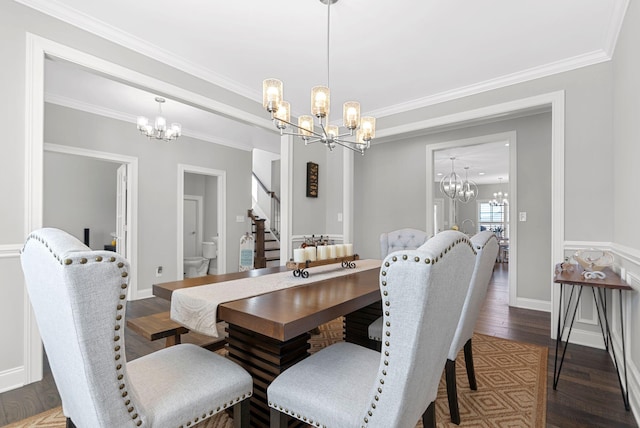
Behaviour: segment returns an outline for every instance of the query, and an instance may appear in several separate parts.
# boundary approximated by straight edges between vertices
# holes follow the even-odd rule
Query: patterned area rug
[[[546,417],[547,373],[547,348],[483,335],[475,334],[473,340],[474,361],[478,391],[470,391],[462,351],[457,360],[456,371],[461,422],[460,427],[538,427],[545,425]],[[310,352],[315,352],[331,344],[342,340],[342,317],[319,327],[312,336]],[[59,407],[18,422],[8,425],[7,428],[21,428],[38,427],[65,428],[65,419]],[[440,428],[459,427],[450,421],[444,375],[440,384],[436,402],[437,426]],[[232,420],[223,412],[193,427],[197,428],[233,428]],[[415,428],[421,428],[423,423],[419,422]],[[218,352],[225,354],[224,350]]]

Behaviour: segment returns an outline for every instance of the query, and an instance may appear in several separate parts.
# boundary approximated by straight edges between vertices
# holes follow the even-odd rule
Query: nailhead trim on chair
[[[126,385],[123,380],[124,376],[123,365],[119,362],[122,357],[121,351],[123,337],[118,333],[122,327],[122,321],[124,318],[125,305],[119,303],[116,307],[116,315],[114,329],[114,361],[118,362],[115,364],[116,375],[116,379],[120,382],[118,387],[125,407],[131,418],[135,422],[136,426],[141,426],[143,422],[135,411],[135,406],[131,404],[131,400],[128,397],[128,393]],[[25,242],[25,247],[29,240],[34,239],[42,244],[49,249],[55,259],[63,266],[71,266],[74,262],[83,265],[87,265],[89,260],[83,257],[79,258],[67,258],[62,260],[59,255],[54,254],[48,243],[43,238],[32,232]],[[105,259],[101,256],[97,256],[92,262],[100,263],[104,261],[109,262],[116,262],[116,257],[111,257]],[[128,286],[128,279],[125,279],[121,286],[121,290],[126,290]],[[120,262],[116,265],[119,269],[123,269],[125,265],[124,262]],[[122,271],[121,278],[128,278],[128,272]],[[126,294],[119,294],[119,300],[126,300]]]
[[[179,426],[179,428],[184,428],[189,427],[203,421],[208,418],[220,412],[220,411],[232,406],[237,403],[252,396],[252,392],[248,392],[239,397],[237,397],[233,400],[221,406],[217,406],[215,410],[212,409],[207,412],[209,413],[204,413],[200,416]]]
[[[375,394],[371,402],[370,407],[363,419],[364,423],[361,428],[366,428],[369,422],[369,418],[373,417],[374,412],[377,406],[375,402],[379,402],[383,390],[384,380],[387,373],[387,368],[390,363],[390,342],[389,338],[391,334],[390,330],[386,330],[383,334],[387,339],[384,343],[385,348],[383,351],[385,358],[383,361],[384,368],[379,372],[379,379],[378,394]],[[425,264],[434,264],[444,257],[444,255],[450,252],[455,245],[463,243],[469,246],[475,255],[477,255],[476,250],[468,238],[459,238],[442,253],[434,259],[424,259]],[[381,277],[386,278],[387,273],[385,269],[381,270]],[[387,307],[391,306],[390,300],[386,299],[383,304]],[[384,287],[388,286],[386,280],[382,279],[380,284]],[[405,254],[401,256],[403,261],[407,261],[409,256]],[[385,310],[384,317],[389,317],[391,311]],[[393,263],[398,261],[398,257],[394,256],[391,259]],[[383,264],[385,268],[391,267],[388,261]],[[420,258],[416,256],[413,260],[415,262],[420,262]],[[388,298],[388,292],[383,289],[383,295]],[[390,321],[385,321],[386,327],[390,327]]]

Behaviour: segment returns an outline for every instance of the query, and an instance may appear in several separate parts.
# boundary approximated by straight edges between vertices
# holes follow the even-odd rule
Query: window
[[[509,239],[509,220],[508,205],[493,205],[488,201],[478,201],[478,226],[480,231],[485,230],[489,230],[494,232],[500,238]]]

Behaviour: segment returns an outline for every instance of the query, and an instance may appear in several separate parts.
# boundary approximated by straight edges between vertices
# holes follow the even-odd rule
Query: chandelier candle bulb
[[[313,121],[313,117],[306,115],[301,115],[298,120],[298,126],[300,129],[300,133],[303,137],[307,139],[312,136],[313,128],[314,130]]]
[[[263,80],[263,106],[267,111],[272,113],[277,111],[278,107],[283,100],[283,84],[281,80],[271,78]]]
[[[311,97],[311,106],[312,114],[319,118],[323,118],[329,116],[330,104],[330,92],[328,87],[322,86],[317,86],[312,88]]]
[[[343,109],[343,123],[346,128],[350,130],[356,129],[360,124],[360,103],[355,101],[344,102]]]
[[[277,129],[285,129],[290,121],[290,104],[286,101],[282,101],[279,105],[277,110],[274,114],[274,119],[278,119],[275,121]]]
[[[320,260],[325,260],[329,258],[329,255],[328,246],[324,245],[317,247],[317,259]]]
[[[304,263],[306,260],[305,248],[300,248],[298,249],[294,249],[293,252],[293,258],[294,262],[299,263]]]

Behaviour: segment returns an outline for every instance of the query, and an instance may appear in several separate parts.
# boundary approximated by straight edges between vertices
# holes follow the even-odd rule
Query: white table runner
[[[293,271],[282,272],[266,275],[198,286],[176,290],[172,292],[170,318],[197,333],[218,337],[217,324],[217,311],[218,305],[227,302],[255,296],[291,287],[303,285],[335,277],[373,269],[380,269],[381,260],[368,259],[355,261],[356,268],[342,268],[340,264],[334,264],[308,268],[309,278],[293,277]]]

